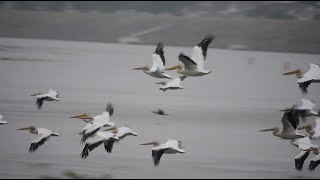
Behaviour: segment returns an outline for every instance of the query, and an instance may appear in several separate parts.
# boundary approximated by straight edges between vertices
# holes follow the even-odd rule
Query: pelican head
[[[181,64],[168,68],[164,69],[167,70],[173,70],[177,69],[177,71],[181,71],[183,67],[182,66]]]
[[[142,67],[135,68],[132,70],[138,70],[149,71],[150,68],[148,66],[144,66]]]
[[[274,132],[279,131],[279,128],[277,127],[273,127],[275,128],[271,128],[258,131],[260,132],[273,131]]]
[[[298,130],[302,130],[305,129],[311,131],[312,130],[312,126],[310,125],[304,125],[306,126],[299,127]]]
[[[34,126],[27,126],[29,127],[20,128],[16,130],[29,130],[29,132],[36,134],[36,127]]]
[[[301,69],[295,69],[297,70],[290,71],[283,74],[281,75],[294,75],[294,74],[298,76],[302,74],[302,73]]]
[[[157,141],[152,141],[152,142],[140,144],[141,145],[148,145],[159,146],[159,142]]]

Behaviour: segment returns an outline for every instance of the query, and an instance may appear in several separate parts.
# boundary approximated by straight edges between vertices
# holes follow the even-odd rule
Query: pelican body
[[[49,93],[39,93],[31,95],[31,96],[35,96],[37,99],[37,101],[36,101],[38,109],[41,109],[44,101],[60,101],[59,94],[58,92],[52,89],[51,89],[47,92]]]
[[[160,162],[161,157],[164,153],[167,154],[185,153],[185,151],[181,146],[181,141],[173,140],[174,139],[170,139],[165,143],[160,145],[158,141],[153,141],[149,143],[139,144],[142,145],[153,145],[152,151],[152,155],[154,164],[154,166],[158,166]]]
[[[30,127],[21,128],[16,130],[29,130],[30,133],[37,135],[41,136],[40,137],[36,139],[31,142],[31,147],[30,145],[29,152],[31,153],[37,150],[39,146],[43,145],[51,136],[60,136],[60,134],[51,130],[43,128],[37,128],[34,126],[28,126]]]
[[[301,88],[302,93],[306,94],[308,86],[312,83],[319,83],[320,81],[320,65],[318,64],[310,64],[310,69],[306,72],[302,72],[301,69],[296,69],[296,70],[284,73],[283,75],[296,75],[297,78],[299,78],[297,82],[297,85],[298,83],[300,90]]]
[[[0,125],[8,124],[7,123],[7,121],[5,121],[4,122],[3,117],[0,113]]]
[[[195,46],[193,48],[192,56],[191,58],[187,56],[182,53],[179,56],[179,60],[184,64],[177,65],[170,68],[164,69],[167,70],[173,70],[177,69],[177,73],[179,73],[188,76],[202,76],[211,73],[211,71],[205,70],[204,67],[204,61],[206,60],[207,54],[207,50],[209,45],[215,37],[211,35],[207,35],[202,41]]]
[[[164,82],[164,81],[156,83],[157,84],[162,84],[162,87],[161,85],[160,90],[164,91],[165,92],[167,90],[173,90],[184,89],[184,88],[181,84],[181,82],[188,76],[182,76],[180,77],[174,78],[172,81],[168,82]]]
[[[147,66],[145,66],[132,69],[135,70],[143,70],[143,72],[151,76],[158,78],[164,78],[171,79],[171,76],[167,74],[164,72],[165,62],[164,52],[163,50],[164,46],[163,43],[159,42],[156,49],[152,56],[153,62],[153,64],[151,68]]]
[[[297,106],[295,106],[285,112],[281,120],[283,127],[282,129],[281,129],[277,127],[272,128],[258,131],[260,132],[269,131],[273,131],[272,135],[279,137],[283,139],[293,139],[302,138],[306,137],[306,135],[298,133],[297,130],[299,123],[298,111]]]

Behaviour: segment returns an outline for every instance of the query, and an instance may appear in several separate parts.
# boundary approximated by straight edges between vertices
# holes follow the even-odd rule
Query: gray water
[[[0,38],[0,110],[9,124],[0,127],[0,178],[39,178],[45,176],[59,177],[66,171],[70,170],[82,175],[97,177],[109,175],[113,178],[318,178],[320,167],[311,173],[307,169],[311,155],[306,161],[302,173],[294,169],[294,157],[298,150],[287,141],[279,139],[266,132],[261,134],[258,130],[274,127],[281,127],[282,114],[279,110],[297,103],[302,97],[315,101],[318,110],[320,101],[319,84],[310,84],[308,95],[303,96],[296,83],[296,77],[281,76],[284,71],[301,67],[306,70],[309,63],[319,63],[320,55],[225,50],[209,49],[205,68],[213,71],[209,75],[201,77],[189,77],[183,83],[185,89],[165,92],[159,90],[159,85],[153,84],[162,80],[131,69],[133,68],[152,64],[151,56],[156,46],[114,44],[102,43]],[[67,118],[81,113],[99,114],[104,110],[108,101],[114,103],[115,113],[112,119],[120,126],[127,125],[138,133],[137,137],[128,137],[114,146],[113,153],[107,154],[101,146],[92,152],[87,159],[81,159],[80,155],[83,146],[80,142],[81,137],[77,133],[86,125],[83,121]],[[164,142],[170,138],[180,140],[188,153],[174,155],[164,154],[158,167],[152,166],[151,147],[137,145],[154,140]],[[31,125],[47,128],[59,132],[61,136],[52,138],[31,155],[28,151],[30,144],[36,137],[28,132],[17,131],[15,129]],[[29,95],[42,91],[46,92],[50,87],[60,92],[61,102],[45,102],[41,110],[37,109],[34,97]],[[173,47],[165,46],[165,55],[168,68],[179,63],[177,58],[180,51],[190,56],[192,47]],[[170,116],[158,116],[150,111],[162,108]],[[176,72],[168,71],[173,77],[180,76]],[[283,68],[286,63],[291,65],[289,69]]]

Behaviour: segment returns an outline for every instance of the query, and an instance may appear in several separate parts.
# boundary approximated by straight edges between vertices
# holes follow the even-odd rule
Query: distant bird
[[[295,168],[300,171],[303,169],[303,165],[305,160],[306,160],[309,155],[310,152],[308,151],[307,150],[311,148],[318,148],[318,146],[314,144],[312,144],[310,138],[308,137],[304,137],[306,138],[301,138],[292,140],[289,142],[300,150],[300,151],[295,157]]]
[[[88,114],[83,114],[75,116],[69,117],[72,118],[76,118],[81,119],[89,123],[89,124],[86,125],[81,134],[83,134],[81,141],[83,144],[86,140],[88,138],[96,133],[103,127],[115,126],[115,122],[110,121],[110,117],[112,116],[114,112],[114,108],[112,104],[113,103],[108,103],[107,106],[106,110],[100,115],[98,115],[94,117],[92,117]]]
[[[320,81],[320,65],[318,64],[310,64],[310,69],[306,72],[302,72],[301,69],[299,69],[282,74],[285,75],[291,75],[295,74],[299,79],[297,82],[297,85],[298,83],[300,90],[301,88],[302,93],[306,94],[308,92],[307,90],[308,86],[312,83],[319,83]]]
[[[185,151],[181,146],[181,141],[173,140],[174,139],[170,139],[165,143],[160,145],[158,141],[153,141],[149,143],[139,144],[142,145],[153,145],[152,151],[152,155],[154,164],[154,166],[158,166],[159,165],[161,156],[165,153],[168,154],[185,153]]]
[[[164,91],[165,92],[167,90],[172,90],[185,89],[183,88],[185,87],[181,86],[181,82],[188,76],[180,76],[182,77],[177,77],[172,80],[173,81],[168,82],[164,82],[164,81],[156,83],[154,84],[162,84],[162,87],[161,85],[160,90]]]
[[[37,150],[39,146],[43,145],[50,137],[51,136],[60,136],[60,134],[51,130],[43,128],[37,128],[34,126],[28,126],[30,127],[21,128],[16,130],[29,130],[30,133],[35,134],[40,136],[40,137],[31,142],[31,147],[30,145],[29,152],[31,153]]]
[[[306,135],[300,134],[297,132],[298,124],[299,126],[298,108],[297,110],[298,106],[296,105],[292,107],[292,108],[285,111],[283,116],[281,120],[283,127],[284,128],[280,129],[277,127],[269,129],[261,130],[259,132],[269,131],[273,131],[273,135],[279,137],[283,139],[293,139],[302,138],[306,137]]]
[[[31,95],[32,96],[36,96],[37,100],[36,102],[37,104],[38,109],[42,109],[41,108],[43,104],[43,101],[60,101],[59,94],[58,92],[52,89],[51,89],[47,92],[49,93],[39,93]]]
[[[158,109],[157,111],[151,111],[154,113],[160,115],[169,115],[165,113],[162,109]]]
[[[207,35],[202,41],[195,46],[193,48],[192,57],[190,58],[182,53],[179,56],[179,60],[184,64],[182,65],[178,65],[165,69],[166,70],[173,70],[177,69],[177,73],[179,73],[188,76],[202,76],[211,73],[211,71],[205,70],[204,69],[204,61],[206,60],[207,54],[207,50],[209,45],[215,37],[212,35]]]
[[[166,62],[165,61],[164,53],[163,49],[164,47],[163,43],[159,42],[156,49],[152,56],[153,62],[153,64],[151,68],[146,66],[132,69],[135,70],[143,70],[143,72],[151,76],[158,78],[163,78],[172,79],[170,75],[169,75],[164,72]]]
[[[8,124],[7,123],[7,121],[5,121],[4,122],[3,117],[0,113],[0,125]]]
[[[318,116],[319,114],[320,113],[313,110],[315,106],[314,102],[307,99],[302,98],[300,103],[296,105],[298,105],[299,118],[300,116],[301,118],[301,119],[305,121],[306,116],[307,117],[314,116]],[[289,109],[288,107],[287,109],[282,110],[280,111],[285,111]]]
[[[306,125],[298,128],[298,130],[306,129],[307,133],[311,134],[310,135],[309,137],[312,139],[320,139],[320,117],[316,117],[315,120],[315,125],[316,123],[315,127],[313,127],[310,125]]]
[[[119,140],[119,138],[113,133],[103,131],[99,131],[101,132],[98,132],[93,136],[89,138],[86,142],[85,146],[81,154],[81,157],[85,159],[85,158],[89,156],[89,150],[91,153],[91,151],[99,146],[103,143],[106,151],[111,152],[110,146],[109,143],[112,143],[113,145],[114,140]]]

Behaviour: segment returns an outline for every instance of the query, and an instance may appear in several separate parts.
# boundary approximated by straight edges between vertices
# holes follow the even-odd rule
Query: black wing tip
[[[318,165],[319,164],[314,161],[311,161],[309,166],[308,169],[310,171],[314,171],[315,169]]]
[[[109,112],[109,115],[112,116],[114,112],[114,108],[112,103],[110,102],[107,103],[106,111]]]
[[[82,156],[80,157],[84,159],[88,157],[89,153],[89,149],[88,144],[86,144],[83,150],[80,155]]]

